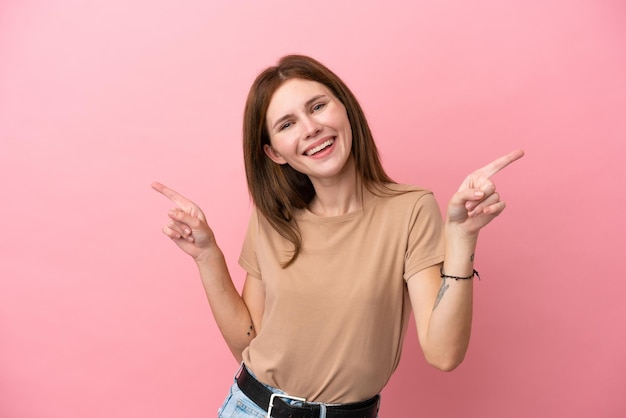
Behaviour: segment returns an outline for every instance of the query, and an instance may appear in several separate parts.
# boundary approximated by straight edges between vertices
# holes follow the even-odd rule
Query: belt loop
[[[239,367],[234,376],[234,380],[236,381],[241,373],[241,372],[245,366],[243,362],[242,361]]]
[[[319,418],[326,418],[326,414],[327,410],[326,405],[323,403],[321,403],[320,406],[320,411]]]

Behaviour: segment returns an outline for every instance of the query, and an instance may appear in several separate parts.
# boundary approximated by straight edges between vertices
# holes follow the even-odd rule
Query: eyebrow
[[[272,126],[272,130],[276,130],[277,125],[281,124],[283,122],[293,117],[293,114],[286,114],[278,119]],[[325,94],[318,94],[308,100],[304,103],[304,107],[307,108],[320,98],[327,97],[327,95]]]

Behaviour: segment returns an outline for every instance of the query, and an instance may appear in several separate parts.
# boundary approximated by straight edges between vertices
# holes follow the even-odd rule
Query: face
[[[289,165],[296,170],[307,175],[314,182],[319,179],[336,177],[345,174],[347,163],[351,157],[352,133],[345,107],[330,91],[327,87],[318,82],[300,79],[290,79],[281,85],[272,96],[267,112],[266,121],[271,143],[264,148],[266,155],[276,163]]]

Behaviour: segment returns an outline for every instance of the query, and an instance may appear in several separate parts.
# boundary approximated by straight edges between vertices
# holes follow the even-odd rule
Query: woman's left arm
[[[462,361],[468,348],[471,331],[473,292],[474,256],[479,231],[503,211],[506,205],[500,198],[490,177],[524,155],[523,151],[517,150],[494,161],[469,175],[449,202],[445,230],[445,253],[443,265],[436,265],[418,272],[408,280],[408,289],[415,316],[419,341],[427,361],[433,366],[445,371],[454,370]]]

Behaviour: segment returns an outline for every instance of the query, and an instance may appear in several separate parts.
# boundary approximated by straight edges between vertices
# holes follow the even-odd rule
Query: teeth
[[[334,143],[334,139],[329,139],[321,144],[309,150],[304,153],[308,156],[310,156],[316,153],[333,144]]]

